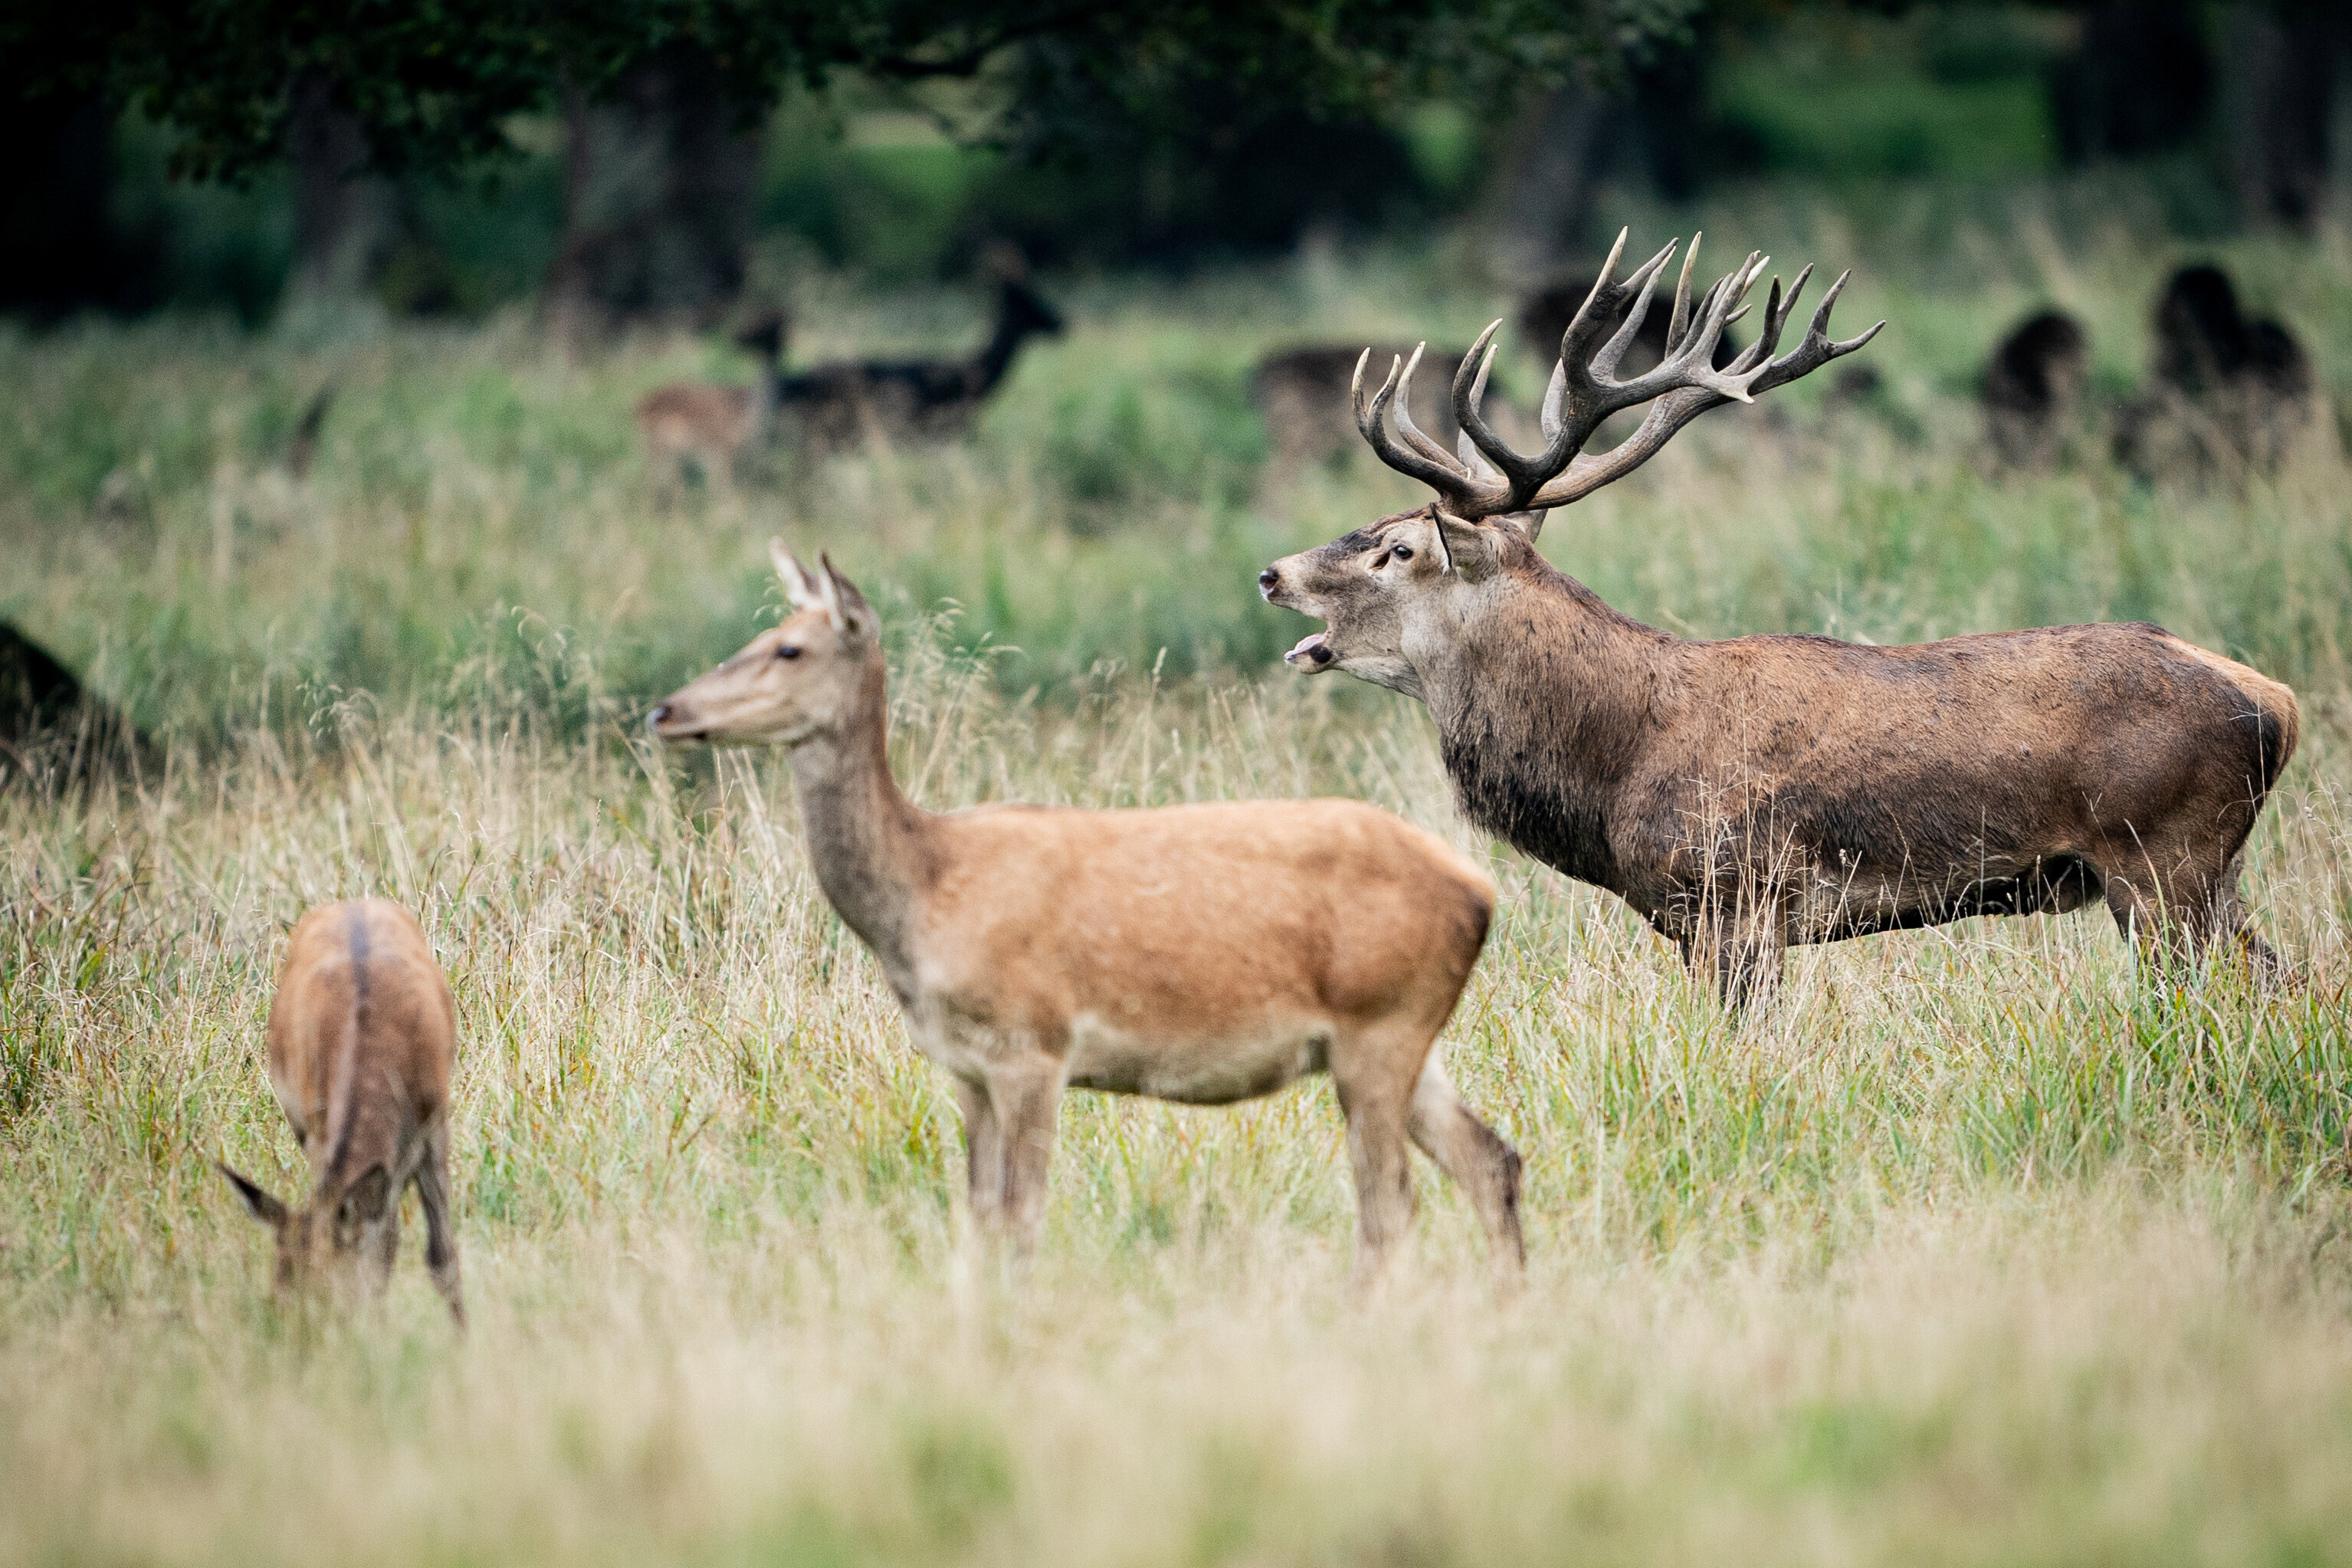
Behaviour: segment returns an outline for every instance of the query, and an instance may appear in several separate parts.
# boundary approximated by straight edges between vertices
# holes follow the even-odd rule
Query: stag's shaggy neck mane
[[[911,918],[917,891],[928,876],[932,816],[908,800],[895,782],[887,762],[886,666],[879,649],[868,651],[856,711],[846,722],[792,747],[790,760],[806,826],[809,855],[823,890],[846,923],[876,953],[901,1000],[912,995]]]
[[[1581,879],[1623,894],[1628,889],[1608,841],[1608,803],[1636,756],[1670,673],[1671,652],[1679,640],[1623,615],[1545,560],[1528,540],[1506,533],[1496,574],[1486,586],[1483,617],[1488,626],[1511,636],[1461,636],[1415,661],[1423,699],[1439,728],[1444,759],[1465,816],[1517,847]]]

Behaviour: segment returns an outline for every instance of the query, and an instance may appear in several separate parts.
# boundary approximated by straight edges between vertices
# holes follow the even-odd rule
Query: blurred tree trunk
[[[332,79],[320,71],[305,69],[290,82],[287,152],[294,206],[296,245],[295,286],[299,293],[317,298],[345,298],[372,286],[397,236],[398,199],[391,182],[369,172],[369,149],[358,119],[335,103]]]
[[[729,309],[745,279],[758,160],[758,140],[737,130],[737,107],[723,95],[715,66],[705,52],[688,46],[671,44],[625,72],[611,102],[593,104],[575,92],[566,100],[566,236],[548,279],[549,314],[560,331],[573,332],[640,318],[682,318],[706,325]]]
[[[2238,5],[2231,7],[2226,27],[2223,103],[2231,170],[2242,213],[2251,222],[2280,222],[2307,232],[2316,224],[2327,184],[2333,110],[2347,27],[2336,6],[2318,4]]]
[[[14,153],[12,177],[0,186],[0,310],[20,310],[45,321],[87,307],[134,309],[144,303],[147,276],[113,229],[110,211],[113,150],[111,116],[96,98],[79,102],[53,99],[0,103],[0,142]]]
[[[2063,160],[2073,165],[2172,151],[2190,143],[2206,124],[2212,102],[2214,68],[2200,5],[2194,0],[2105,0],[2085,8],[2077,47],[2050,73],[2048,99]]]
[[[1491,228],[1496,236],[1490,264],[1497,277],[1520,287],[1548,279],[1569,258],[1580,255],[1591,226],[1596,191],[1605,163],[1604,139],[1612,100],[1592,86],[1572,81],[1529,105],[1514,128],[1496,195],[1500,206]]]

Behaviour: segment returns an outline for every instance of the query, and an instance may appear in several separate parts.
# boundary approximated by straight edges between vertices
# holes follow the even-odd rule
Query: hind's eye
[[[1401,545],[1395,547],[1392,552],[1395,559],[1401,562],[1412,560],[1413,552],[1410,546]]]
[[[789,645],[782,645],[775,650],[775,658],[780,660],[786,660],[797,658],[803,651],[800,647]]]

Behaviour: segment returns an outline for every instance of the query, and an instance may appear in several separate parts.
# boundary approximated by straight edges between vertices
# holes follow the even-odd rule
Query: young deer
[[[710,485],[722,486],[730,481],[738,458],[772,429],[780,395],[786,321],[779,312],[760,317],[736,335],[735,342],[759,357],[760,381],[751,388],[696,383],[669,384],[646,394],[636,405],[635,416],[652,467],[666,479],[674,479],[685,459],[693,458]]]
[[[1772,358],[1797,299],[1773,284],[1757,342],[1719,370],[1712,351],[1764,265],[1755,255],[1693,305],[1687,259],[1673,302],[1666,359],[1643,375],[1618,377],[1674,245],[1618,282],[1612,261],[1564,335],[1542,413],[1545,452],[1514,452],[1478,413],[1493,326],[1454,381],[1459,454],[1423,436],[1404,410],[1412,366],[1396,367],[1356,412],[1362,433],[1387,464],[1431,486],[1439,500],[1270,565],[1259,577],[1265,598],[1329,623],[1286,656],[1307,672],[1339,668],[1426,702],[1462,805],[1472,820],[1541,860],[1622,897],[1735,1002],[1778,976],[1785,947],[1988,914],[2070,910],[2102,897],[2126,935],[2189,953],[2218,939],[2242,942],[2266,971],[2273,957],[2250,929],[2236,888],[2245,839],[2296,744],[2294,696],[2263,675],[2145,624],[2078,626],[1966,637],[1915,647],[1861,646],[1800,635],[1688,641],[1633,621],[1549,565],[1535,548],[1546,509],[1568,505],[1633,470],[1700,413],[1784,384],[1863,346],[1878,329],[1841,343],[1826,336],[1834,284],[1794,350]],[[1580,448],[1605,418],[1643,404],[1647,414],[1625,441],[1597,456]]]
[[[416,1185],[427,1228],[427,1262],[434,1283],[460,1327],[465,1321],[457,1251],[448,1223],[447,1120],[455,1048],[455,1003],[421,929],[408,911],[387,900],[363,900],[324,906],[304,914],[292,933],[268,1025],[269,1079],[310,1165],[314,1184],[305,1206],[294,1211],[245,1175],[221,1165],[253,1215],[277,1233],[277,1278],[281,1289],[322,1284],[353,1294],[375,1295],[386,1285],[399,1248],[399,1199],[408,1183]]]
[[[873,609],[825,561],[810,572],[775,545],[773,559],[796,613],[651,711],[650,728],[661,739],[788,746],[815,873],[831,904],[878,958],[920,1051],[951,1075],[964,1121],[971,1211],[984,1231],[1007,1235],[1020,1258],[1034,1250],[1059,1096],[1069,1086],[1207,1105],[1265,1096],[1309,1072],[1332,1073],[1345,1116],[1358,1196],[1358,1279],[1370,1279],[1408,1226],[1412,1207],[1405,1148],[1415,1143],[1467,1191],[1506,1268],[1521,1263],[1518,1155],[1458,1100],[1433,1047],[1481,951],[1496,894],[1489,879],[1439,839],[1370,805],[1339,800],[1230,803],[1113,812],[1000,805],[935,816],[904,797],[887,766],[885,668]]]

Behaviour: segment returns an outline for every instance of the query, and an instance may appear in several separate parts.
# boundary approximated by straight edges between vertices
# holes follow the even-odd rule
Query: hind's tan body
[[[654,727],[665,739],[777,742],[791,746],[814,868],[831,902],[878,958],[921,1051],[952,1075],[965,1117],[973,1215],[1024,1249],[1034,1243],[1058,1096],[1069,1086],[1215,1105],[1266,1094],[1311,1071],[1333,1075],[1346,1115],[1359,1194],[1360,1268],[1372,1272],[1412,1214],[1405,1148],[1416,1142],[1466,1188],[1508,1266],[1519,1260],[1518,1156],[1458,1100],[1433,1049],[1482,948],[1496,894],[1487,878],[1441,840],[1370,806],[1349,801],[1227,803],[1122,812],[1001,805],[944,816],[919,810],[899,792],[886,764],[884,668],[870,607],[827,567],[821,577],[782,557],[778,566],[802,611],[654,710]]]

